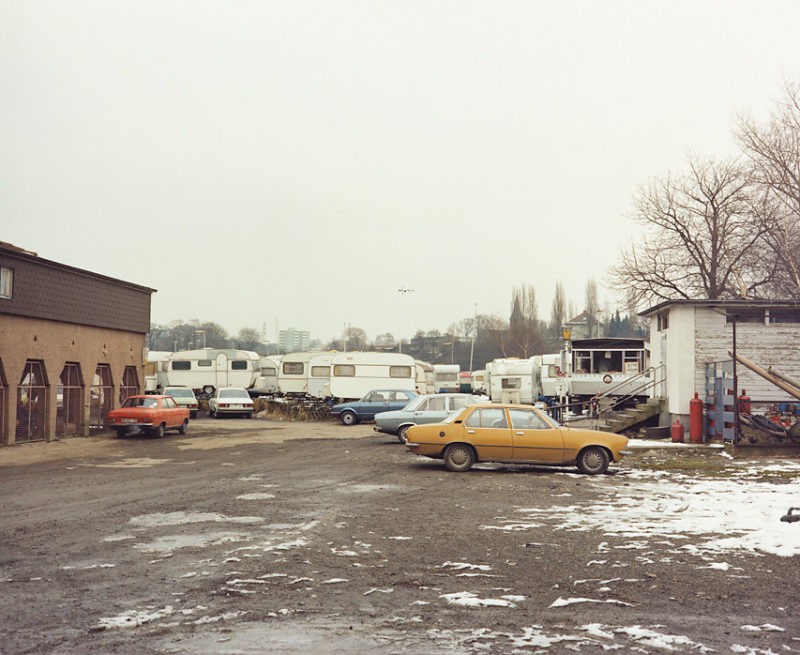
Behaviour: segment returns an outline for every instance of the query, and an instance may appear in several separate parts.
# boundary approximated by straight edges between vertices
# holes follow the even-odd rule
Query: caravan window
[[[197,364],[201,367],[211,367],[213,363],[212,360],[206,359],[202,359],[204,360],[198,360]]]
[[[330,373],[330,370],[328,366],[311,366],[311,377],[329,377]]]
[[[335,365],[333,368],[333,376],[350,377],[355,377],[355,365]]]
[[[231,362],[231,370],[247,370],[248,366],[248,360],[235,360]]]
[[[506,389],[521,389],[521,378],[517,377],[510,377],[508,378],[501,378],[501,388]]]
[[[277,371],[275,367],[261,367],[261,372],[263,376],[273,376],[277,375]]]
[[[304,372],[304,363],[300,362],[284,362],[283,365],[283,373],[289,375],[302,375]]]
[[[389,376],[395,378],[408,378],[412,377],[411,367],[405,366],[389,366]]]
[[[191,370],[191,363],[192,362],[188,361],[179,360],[171,362],[171,370]]]

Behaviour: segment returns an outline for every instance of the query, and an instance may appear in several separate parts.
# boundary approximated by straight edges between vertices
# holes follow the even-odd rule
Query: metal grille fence
[[[79,363],[67,362],[61,372],[60,381],[57,397],[56,436],[60,437],[80,434],[83,426],[83,381]]]
[[[47,415],[47,379],[42,361],[34,360],[28,360],[19,384],[17,395],[17,420],[15,442],[45,440],[45,423]]]
[[[109,364],[98,364],[90,391],[90,429],[95,431],[108,429],[107,420],[107,413],[112,408],[113,400],[113,387],[111,371]]]
[[[119,401],[120,405],[128,396],[139,394],[139,389],[138,376],[136,368],[132,366],[126,366],[123,375],[122,383],[120,386]]]

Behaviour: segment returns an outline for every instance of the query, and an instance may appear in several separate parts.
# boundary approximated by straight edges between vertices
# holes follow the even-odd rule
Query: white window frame
[[[13,295],[13,269],[6,267],[0,267],[0,298],[5,299],[11,299]]]

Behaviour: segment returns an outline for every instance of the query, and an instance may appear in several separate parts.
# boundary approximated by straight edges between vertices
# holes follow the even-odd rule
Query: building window
[[[12,299],[13,283],[13,270],[6,267],[0,267],[0,298],[7,299]]]
[[[658,322],[658,331],[662,331],[666,330],[669,326],[668,316],[668,312],[665,311],[658,314],[657,318]]]

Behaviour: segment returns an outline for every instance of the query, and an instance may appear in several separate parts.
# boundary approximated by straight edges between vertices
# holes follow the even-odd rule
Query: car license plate
[[[132,418],[124,418],[120,421],[123,423],[130,424],[136,423],[136,419]]]
[[[236,408],[241,408],[243,407],[242,404],[232,404],[231,407]]]

